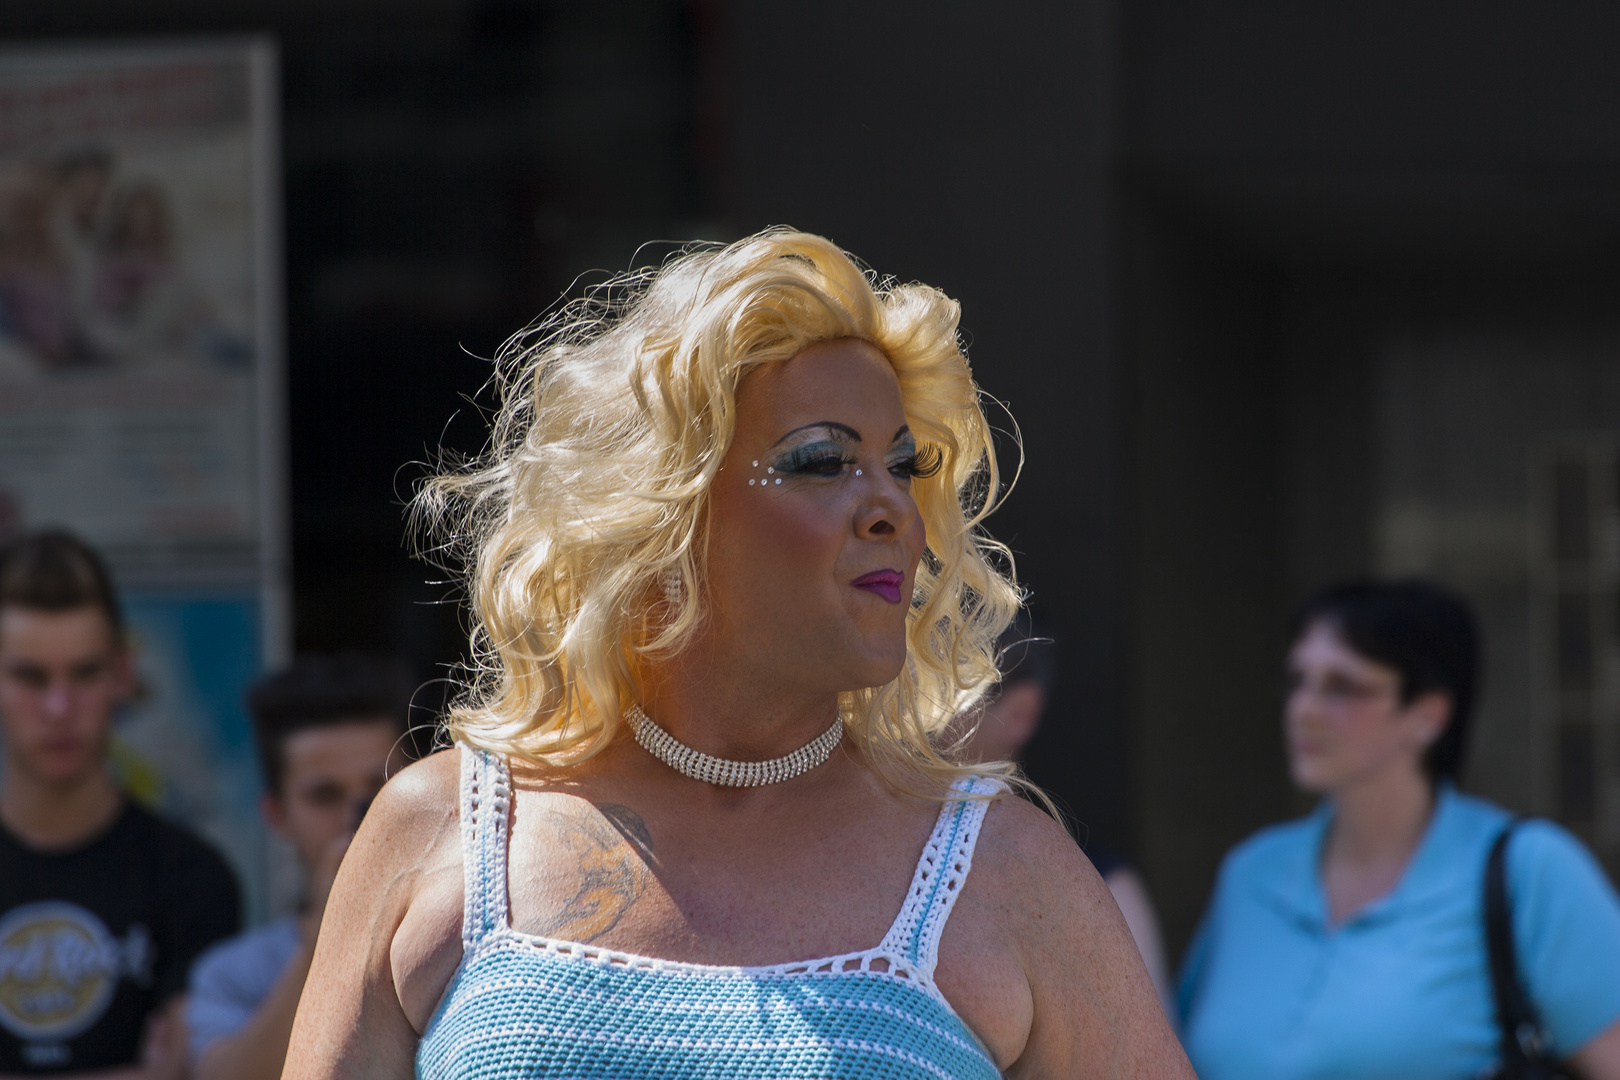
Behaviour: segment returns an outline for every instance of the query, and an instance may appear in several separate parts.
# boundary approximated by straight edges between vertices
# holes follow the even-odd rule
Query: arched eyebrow
[[[861,442],[862,438],[857,430],[847,425],[832,421],[821,421],[799,426],[786,433],[772,444],[772,449],[799,433],[811,429],[826,429],[848,441]]]
[[[833,421],[822,421],[803,425],[786,433],[770,446],[773,449],[800,432],[812,429],[825,429],[849,441],[862,442],[862,437],[858,431],[848,425]],[[910,434],[909,425],[902,424],[891,439],[891,444]]]

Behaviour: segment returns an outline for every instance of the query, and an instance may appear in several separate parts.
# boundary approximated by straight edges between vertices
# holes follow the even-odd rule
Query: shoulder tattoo
[[[546,813],[547,824],[572,857],[578,875],[575,891],[537,931],[539,936],[588,943],[612,929],[645,892],[650,874],[645,859],[652,853],[651,835],[643,819],[633,809],[619,804],[601,804],[592,811]]]

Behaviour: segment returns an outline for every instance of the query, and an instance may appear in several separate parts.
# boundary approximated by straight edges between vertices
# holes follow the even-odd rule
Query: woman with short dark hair
[[[1488,855],[1512,820],[1507,811],[1455,790],[1476,691],[1479,645],[1474,619],[1463,600],[1431,583],[1354,583],[1327,590],[1304,604],[1296,621],[1284,725],[1292,779],[1303,790],[1323,798],[1311,817],[1262,831],[1229,853],[1184,972],[1181,991],[1186,1047],[1203,1080],[1332,1077],[1357,1080],[1476,1078],[1500,1067],[1501,1036],[1486,946],[1484,883]],[[1505,862],[1511,933],[1522,981],[1550,1049],[1586,1080],[1620,1078],[1620,903],[1596,863],[1576,839],[1552,823],[1537,820],[1512,830]]]

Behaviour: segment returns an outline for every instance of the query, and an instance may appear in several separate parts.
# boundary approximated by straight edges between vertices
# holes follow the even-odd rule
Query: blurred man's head
[[[1018,760],[1025,746],[1037,731],[1046,706],[1054,673],[1053,642],[1037,635],[1027,615],[1021,615],[1003,634],[999,642],[1001,678],[980,709],[976,727],[967,744],[967,756],[974,761]]]
[[[260,681],[248,698],[266,791],[262,806],[267,822],[293,844],[307,870],[333,842],[354,830],[369,803],[402,760],[401,737],[407,729],[409,704],[414,684],[404,666],[394,661],[362,656],[307,656]]]
[[[117,599],[107,569],[92,549],[64,531],[26,534],[0,548],[0,740],[7,768],[43,785],[73,785],[102,770],[115,713],[131,692],[133,680]]]

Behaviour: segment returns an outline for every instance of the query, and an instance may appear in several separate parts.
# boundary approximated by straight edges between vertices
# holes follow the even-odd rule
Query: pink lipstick
[[[880,596],[891,604],[899,604],[901,600],[901,592],[904,576],[899,570],[880,570],[862,576],[851,582],[855,588],[867,590]]]

